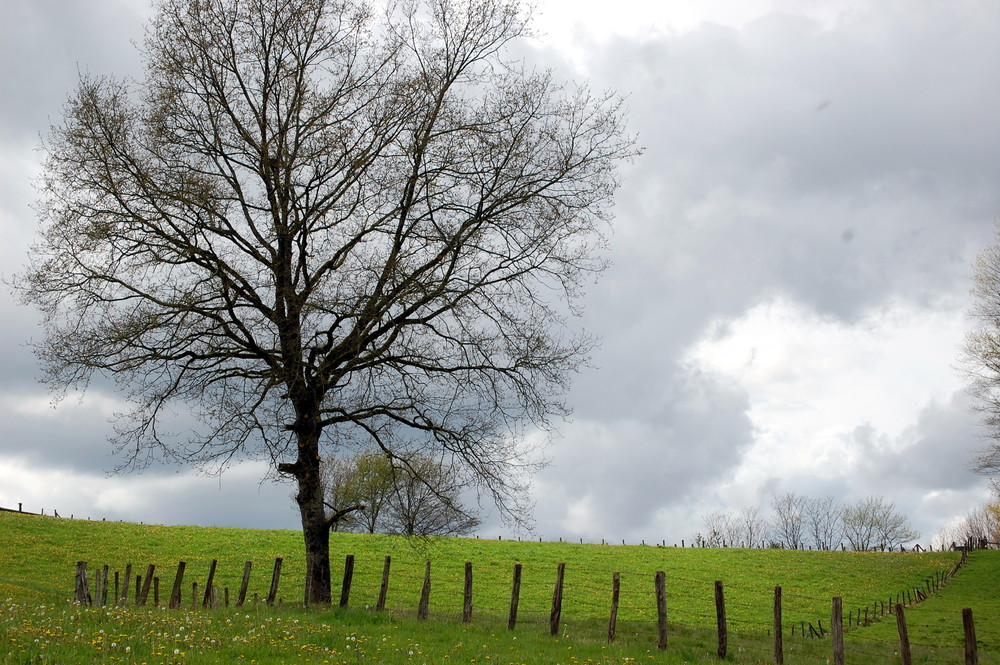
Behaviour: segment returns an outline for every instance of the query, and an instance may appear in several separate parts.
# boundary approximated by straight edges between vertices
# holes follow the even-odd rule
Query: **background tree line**
[[[770,516],[766,516],[759,506],[749,506],[737,512],[712,512],[703,517],[706,533],[696,536],[696,544],[710,547],[729,546],[755,547],[760,546],[801,549],[834,550],[845,546],[854,551],[870,551],[892,549],[912,542],[921,535],[911,527],[909,518],[896,510],[894,504],[877,495],[866,497],[854,504],[842,505],[832,496],[813,498],[789,492],[773,497]]]

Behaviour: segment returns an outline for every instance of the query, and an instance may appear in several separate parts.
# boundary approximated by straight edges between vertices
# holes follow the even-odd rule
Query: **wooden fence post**
[[[720,659],[726,658],[728,640],[726,619],[725,604],[722,581],[718,580],[715,583],[715,595],[718,631],[718,645],[717,653]]]
[[[513,630],[516,624],[519,601],[520,588],[522,571],[522,564],[516,563],[514,567],[510,608],[508,622],[508,629]]]
[[[834,597],[832,603],[831,630],[833,654],[834,665],[844,665],[844,649],[843,628],[842,597]]]
[[[128,593],[131,577],[132,564],[128,563],[126,566],[123,577],[121,596],[117,600],[118,605],[124,606],[127,602]]]
[[[84,605],[92,605],[92,600],[87,577],[87,563],[84,561],[78,561],[76,567],[75,590],[75,602]]]
[[[244,605],[249,582],[252,565],[252,561],[246,561],[240,588],[237,600],[236,607],[240,607]]]
[[[159,577],[157,576],[153,578],[154,603],[154,607],[159,607]]]
[[[109,566],[104,564],[102,571],[102,579],[101,600],[100,602],[102,606],[106,606],[108,601],[108,588]]]
[[[620,573],[616,571],[613,575],[612,596],[612,600],[608,631],[608,643],[613,643],[616,633],[616,626],[620,595]]]
[[[140,601],[141,593],[141,588],[143,583],[143,579],[141,574],[136,574],[135,581],[135,603],[138,607]]]
[[[177,569],[170,599],[168,605],[169,609],[179,609],[181,605],[181,586],[186,564],[184,561],[180,561]]]
[[[204,593],[202,607],[213,607],[214,580],[217,564],[217,560],[213,559],[211,563],[208,577]]]
[[[897,626],[900,642],[900,653],[903,665],[912,665],[912,659],[903,605],[901,603],[896,605],[896,612]]]
[[[657,646],[659,650],[665,650],[667,646],[667,615],[665,585],[665,573],[662,571],[657,571],[654,576],[656,604],[657,604],[657,627],[658,637]]]
[[[463,600],[463,623],[471,623],[473,605],[472,604],[472,586],[473,582],[472,563],[468,561],[465,564],[465,574]]]
[[[354,554],[348,554],[345,559],[345,563],[340,601],[340,607],[344,608],[348,606],[353,577],[354,563]]]
[[[431,589],[431,561],[427,560],[425,564],[425,572],[422,590],[418,607],[418,620],[425,620],[428,618],[429,608],[429,597]]]
[[[774,610],[773,615],[774,637],[774,659],[776,665],[783,665],[783,646],[782,623],[782,586],[776,586],[774,590]]]
[[[559,634],[559,626],[561,619],[561,610],[562,606],[565,563],[561,561],[557,567],[557,579],[554,589],[552,605],[550,613],[550,634],[554,636]]]
[[[275,560],[270,589],[265,603],[269,606],[273,606],[277,595],[283,558],[279,557],[275,559]]]
[[[965,651],[965,665],[978,665],[978,660],[977,643],[972,610],[971,608],[963,608],[962,613],[964,633]]]
[[[389,581],[391,558],[388,554],[384,561],[382,580],[376,607],[376,611],[384,611],[386,603]]]
[[[148,564],[146,574],[139,599],[138,604],[143,606],[147,604],[148,596],[154,574],[155,568],[155,564]]]

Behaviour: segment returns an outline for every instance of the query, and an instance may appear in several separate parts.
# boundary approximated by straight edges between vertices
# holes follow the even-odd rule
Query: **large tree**
[[[403,463],[419,450],[442,452],[514,517],[527,462],[519,443],[527,425],[545,428],[566,410],[561,395],[591,346],[585,335],[566,333],[564,316],[577,310],[582,279],[602,268],[602,232],[609,219],[618,163],[636,153],[616,97],[558,84],[552,75],[504,60],[503,48],[526,31],[523,11],[508,0],[399,0],[380,13],[355,0],[159,0],[144,41],[146,76],[139,84],[84,75],[49,137],[42,181],[41,235],[18,285],[22,299],[44,312],[45,336],[36,346],[48,382],[57,389],[85,385],[95,373],[115,378],[133,407],[117,425],[117,449],[134,465],[165,455],[218,471],[240,458],[265,458],[295,482],[306,551],[306,602],[330,602],[329,526],[319,468],[324,451],[363,439]],[[176,411],[192,411],[203,424],[190,438],[174,439],[163,432]]]

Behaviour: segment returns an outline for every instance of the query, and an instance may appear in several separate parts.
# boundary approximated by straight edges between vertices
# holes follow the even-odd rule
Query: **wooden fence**
[[[966,562],[969,551],[963,550],[961,560],[950,570],[925,580],[924,588],[916,587],[887,598],[888,603],[878,600],[862,609],[848,611],[845,625],[842,597],[833,597],[829,629],[821,621],[790,624],[793,637],[798,627],[800,636],[815,638],[830,637],[834,665],[843,665],[845,656],[844,639],[845,630],[864,626],[884,616],[895,615],[899,637],[899,651],[903,665],[911,665],[912,659],[905,614],[905,607],[922,601],[958,572]],[[149,605],[152,590],[152,606],[160,605],[160,581],[153,563],[147,566],[145,572],[133,574],[131,564],[126,565],[123,576],[114,571],[112,593],[111,574],[107,565],[94,569],[92,584],[88,574],[87,561],[78,561],[76,569],[75,600],[79,604],[105,606],[111,604],[126,605],[132,596],[136,606]],[[200,595],[197,581],[191,582],[191,607],[214,608],[231,605],[229,588],[218,589],[214,582],[218,560],[212,560],[207,579]],[[665,572],[657,571],[652,578],[655,594],[657,648],[664,651],[668,644]],[[728,626],[724,583],[720,580],[714,583],[715,618],[718,656],[725,659],[728,651]],[[784,631],[782,586],[775,586],[773,598],[773,624],[767,631],[773,638],[774,663],[780,665],[784,662]],[[565,585],[565,563],[558,563],[548,621],[550,635],[558,635],[561,622]],[[964,607],[962,612],[966,665],[979,665],[972,609]],[[462,591],[462,623],[471,623],[473,615],[473,564],[465,561]],[[517,562],[514,566],[507,626],[513,630],[517,623],[523,565]],[[611,605],[607,634],[608,643],[615,642],[620,593],[620,574],[615,572],[612,579]],[[431,563],[425,562],[423,580],[416,614],[419,621],[429,617],[429,601],[432,584]],[[346,555],[339,607],[349,607],[354,573],[354,555]],[[186,563],[182,561],[177,566],[168,603],[170,609],[182,608],[182,592]],[[274,560],[269,590],[263,602],[269,606],[284,602],[277,596],[283,559]],[[391,569],[391,557],[386,555],[375,610],[385,611]],[[238,608],[248,601],[247,594],[253,563],[245,561],[241,584],[235,599]],[[254,604],[261,602],[255,593],[251,599]]]

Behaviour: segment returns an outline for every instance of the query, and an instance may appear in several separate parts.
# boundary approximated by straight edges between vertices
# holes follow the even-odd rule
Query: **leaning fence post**
[[[719,658],[726,658],[728,640],[726,619],[725,604],[722,581],[718,580],[715,583],[715,595],[718,631],[718,647],[717,651]]]
[[[128,592],[131,579],[132,564],[128,563],[126,566],[123,578],[121,594],[117,600],[117,604],[123,606],[127,603]]]
[[[173,585],[170,599],[168,605],[169,609],[179,609],[181,605],[181,587],[184,571],[187,564],[183,561],[179,561],[178,566]]]
[[[345,564],[340,601],[340,607],[344,608],[348,606],[353,577],[354,563],[354,554],[348,554],[345,558]]]
[[[217,560],[213,559],[210,566],[210,570],[205,588],[202,606],[205,607],[214,607],[214,603],[212,602],[214,589],[214,577],[217,565]]]
[[[774,590],[774,610],[773,615],[774,637],[774,659],[776,665],[783,665],[783,646],[782,623],[782,586],[776,586]]]
[[[608,642],[611,643],[614,641],[616,633],[616,625],[620,594],[620,573],[616,571],[613,575],[612,598],[608,632]]]
[[[265,603],[269,606],[273,606],[276,598],[280,576],[281,568],[283,559],[279,556],[275,561],[272,577],[271,587]]]
[[[425,561],[425,574],[418,607],[418,620],[426,620],[429,612],[429,598],[431,587],[431,560]]]
[[[911,665],[912,659],[903,605],[901,603],[896,605],[896,612],[897,626],[900,642],[900,654],[902,659],[903,665]]]
[[[389,582],[390,568],[391,562],[391,558],[388,554],[385,558],[381,585],[376,606],[376,611],[383,611],[385,607]]]
[[[667,646],[667,615],[665,585],[665,573],[662,571],[657,571],[654,576],[656,601],[657,605],[657,625],[658,639],[657,646],[659,650],[665,650]]]
[[[154,564],[148,564],[147,571],[142,588],[138,604],[141,605],[146,605],[151,584],[154,576],[155,566]]]
[[[514,567],[510,608],[508,622],[508,629],[513,630],[516,624],[519,601],[520,588],[522,571],[522,564],[516,563]]]
[[[552,605],[550,615],[550,635],[558,635],[561,618],[561,610],[562,606],[565,563],[561,561],[557,567],[557,579],[554,589]]]
[[[971,608],[963,608],[962,613],[964,633],[965,649],[965,665],[978,665],[977,643],[972,610]]]
[[[842,602],[842,597],[834,597],[832,602],[831,631],[834,665],[844,665],[844,650],[843,627]]]
[[[252,565],[252,561],[246,561],[236,606],[241,607],[245,603],[246,597]]]

